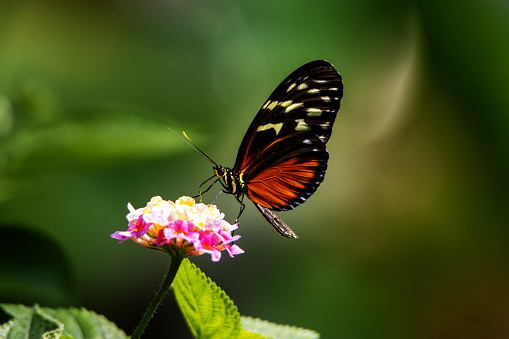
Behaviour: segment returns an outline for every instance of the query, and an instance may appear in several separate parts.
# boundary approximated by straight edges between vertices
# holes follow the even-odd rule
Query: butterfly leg
[[[245,208],[245,204],[243,203],[244,195],[243,193],[240,198],[236,196],[236,198],[240,205],[240,210],[235,222],[238,223],[238,220],[243,212]]]
[[[219,178],[214,181],[207,189],[202,192],[201,189],[203,185],[204,185],[211,180],[217,176],[215,175],[208,179],[199,186],[199,194],[195,196],[191,197],[193,198],[200,197],[200,202],[202,202],[202,194],[206,193],[208,191],[213,187],[218,180],[220,180]],[[217,197],[216,198],[217,200]]]
[[[224,189],[220,190],[218,194],[217,194],[215,198],[211,203],[212,204],[216,203],[215,202],[218,198],[221,193],[226,192],[223,190]]]

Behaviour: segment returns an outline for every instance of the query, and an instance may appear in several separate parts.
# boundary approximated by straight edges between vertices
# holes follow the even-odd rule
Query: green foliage
[[[321,336],[316,332],[301,328],[285,325],[276,324],[268,321],[256,318],[241,316],[241,320],[242,326],[245,330],[250,332],[259,333],[267,337],[281,339],[317,339]]]
[[[284,326],[257,319],[246,317],[241,317],[231,299],[213,282],[194,265],[186,259],[182,263],[173,284],[176,299],[191,331],[195,338],[241,338],[245,339],[252,338],[266,338],[283,339],[290,338],[315,339],[320,336],[315,332],[289,326]]]
[[[183,313],[187,323],[193,334],[196,338],[233,338],[238,337],[242,329],[240,321],[240,316],[235,305],[221,289],[201,272],[196,266],[192,264],[186,259],[182,263],[173,284],[176,299]]]
[[[167,158],[174,155],[181,150],[189,149],[187,145],[179,140],[166,127],[172,128],[177,134],[183,130],[179,125],[160,118],[149,110],[126,104],[103,104],[85,108],[75,109],[59,105],[57,96],[43,85],[39,84],[33,85],[33,81],[16,90],[10,95],[0,95],[0,201],[8,199],[20,181],[31,176],[59,172],[79,171],[83,172],[117,167],[122,165]],[[185,129],[199,143],[199,135],[189,128]]]
[[[286,325],[281,325],[258,319],[247,317],[241,317],[231,299],[213,282],[185,258],[173,283],[176,298],[186,321],[194,337],[202,339],[225,338],[256,339],[270,338],[279,339],[319,339],[319,333]],[[31,307],[12,304],[0,304],[1,309],[12,319],[0,326],[0,339],[21,338],[117,338],[121,339],[128,338],[124,332],[104,317],[86,309],[66,308],[52,309],[35,305]]]
[[[122,339],[129,337],[114,324],[104,317],[86,309],[66,308],[53,309],[37,306],[29,307],[21,305],[7,304],[0,304],[2,310],[13,318],[0,327],[0,338],[5,339],[25,338],[29,339],[34,338],[81,338],[85,339],[92,338],[114,338]]]
[[[2,330],[6,332],[4,338],[33,338],[52,337],[57,333],[63,333],[63,324],[60,323],[49,317],[49,315],[41,311],[41,310],[37,305],[32,308],[20,305],[12,305],[6,304],[1,307],[8,313],[15,318],[6,325],[3,325]]]
[[[68,170],[79,169],[83,170],[99,168],[146,159],[163,158],[187,146],[182,142],[172,142],[173,135],[167,128],[165,122],[155,118],[143,110],[127,106],[110,106],[105,106],[82,110],[61,116],[54,120],[24,125],[11,132],[0,152],[5,158],[5,170],[7,174],[35,173],[43,171]]]

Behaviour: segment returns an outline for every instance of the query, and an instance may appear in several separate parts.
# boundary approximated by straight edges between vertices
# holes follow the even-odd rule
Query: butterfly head
[[[240,179],[240,177],[236,175],[230,168],[219,165],[215,165],[214,168],[215,173],[221,180],[221,182],[227,193],[232,194],[238,197],[243,194],[244,185]]]
[[[216,176],[223,178],[225,175],[228,169],[220,165],[215,164],[214,169]]]

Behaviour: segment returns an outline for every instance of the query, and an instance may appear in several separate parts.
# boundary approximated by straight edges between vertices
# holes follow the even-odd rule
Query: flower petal
[[[211,255],[211,259],[215,262],[220,260],[222,251],[226,250],[231,257],[245,252],[240,247],[230,244],[239,239],[239,235],[232,236],[232,231],[238,228],[238,224],[230,225],[224,218],[224,214],[219,211],[215,205],[208,205],[201,203],[195,203],[194,199],[186,196],[179,198],[175,202],[163,200],[160,196],[155,196],[142,208],[135,209],[129,202],[127,206],[129,211],[127,215],[128,227],[127,231],[117,231],[110,236],[122,242],[129,238],[144,246],[163,250],[171,255],[182,255],[189,256],[207,253]]]

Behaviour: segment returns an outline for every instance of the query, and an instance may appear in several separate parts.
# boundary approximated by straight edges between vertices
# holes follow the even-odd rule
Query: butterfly
[[[341,77],[332,64],[324,60],[316,60],[301,66],[280,83],[261,108],[250,125],[241,143],[234,167],[230,168],[218,165],[200,151],[214,166],[215,174],[200,186],[200,197],[218,181],[222,184],[224,192],[234,195],[241,205],[240,215],[244,209],[243,198],[247,196],[277,232],[286,238],[298,238],[291,228],[273,211],[289,211],[304,202],[315,192],[322,182],[326,171],[329,157],[326,145],[330,137],[343,93],[343,83]],[[215,178],[214,183],[206,190],[201,193],[201,188],[205,183]]]

